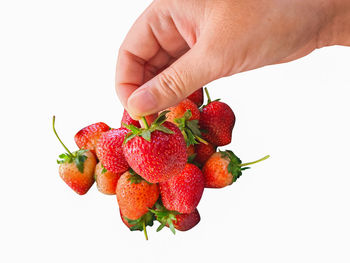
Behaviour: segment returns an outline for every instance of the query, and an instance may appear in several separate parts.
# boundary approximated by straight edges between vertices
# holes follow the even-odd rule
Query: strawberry
[[[118,182],[116,190],[116,194],[120,210],[124,217],[130,220],[137,220],[149,211],[149,207],[151,209],[158,199],[159,195],[159,190],[157,184],[152,184],[146,181],[140,176],[133,171],[130,170],[122,174]]]
[[[204,98],[203,97],[203,87],[201,87],[201,88],[192,93],[191,95],[187,97],[189,99],[194,102],[197,106],[198,107],[200,107],[203,103]]]
[[[186,145],[183,135],[177,126],[170,122],[166,122],[166,112],[162,112],[158,117],[149,127],[144,117],[142,118],[145,128],[138,128],[132,125],[124,125],[131,131],[126,137],[123,147],[124,154],[127,161],[132,169],[150,183],[156,183],[165,181],[181,172],[184,168],[187,160]]]
[[[176,119],[174,119],[175,124],[178,126],[182,133],[185,139],[187,147],[197,144],[201,142],[206,144],[207,142],[200,136],[202,136],[198,123],[199,122],[197,119],[191,120],[191,118],[192,114],[190,110],[187,110],[183,116],[183,117]]]
[[[185,99],[184,101],[173,107],[168,108],[169,113],[167,115],[167,120],[177,125],[181,131],[185,139],[187,146],[198,144],[200,140],[201,142],[206,143],[206,141],[201,138],[201,133],[199,129],[199,125],[198,124],[200,116],[200,112],[196,105],[189,99]]]
[[[175,211],[171,211],[165,208],[165,207],[158,203],[156,203],[156,207],[153,211],[152,209],[151,211],[155,216],[157,220],[161,223],[159,227],[157,228],[157,232],[164,228],[164,226],[165,226],[169,227],[171,231],[175,234],[175,229],[182,231],[186,231],[189,230],[199,223],[200,219],[200,215],[197,209],[197,208],[192,212],[188,214],[180,214],[179,212]]]
[[[80,195],[84,195],[90,189],[94,182],[94,172],[96,164],[96,160],[95,156],[91,151],[87,150],[79,150],[72,153],[63,143],[59,137],[56,131],[55,126],[55,116],[53,116],[53,130],[57,138],[68,153],[62,154],[58,157],[61,159],[56,162],[60,164],[59,169],[59,174],[63,181],[77,193]]]
[[[205,144],[203,143],[199,143],[194,146],[196,155],[194,159],[194,161],[201,165],[204,165],[206,161],[210,158],[210,156],[216,152],[216,146],[210,143]]]
[[[174,176],[167,181],[160,184],[160,193],[162,202],[165,208],[176,211],[180,213],[190,213],[194,211],[198,204],[202,196],[204,188],[204,179],[203,175],[201,171],[198,167],[193,164],[188,163],[182,172]]]
[[[231,151],[227,150],[214,153],[207,161],[202,169],[203,174],[205,179],[205,188],[222,188],[229,185],[233,183],[242,175],[242,171],[250,167],[244,167],[264,160],[270,157],[268,155],[256,161],[242,164],[242,161]]]
[[[122,148],[122,145],[125,137],[129,130],[125,128],[119,128],[117,129],[113,129],[102,134],[102,135],[97,145],[96,149],[96,153],[98,158],[101,162],[104,167],[109,171],[116,174],[126,172],[129,168],[129,166],[125,159]]]
[[[193,145],[191,145],[187,147],[187,158],[188,158],[194,155],[195,153],[195,146]]]
[[[138,219],[136,220],[132,220],[128,219],[124,216],[123,215],[120,209],[119,208],[121,218],[123,223],[131,230],[129,231],[144,231],[144,234],[147,241],[148,239],[148,234],[147,236],[146,226],[153,226],[153,221],[154,223],[155,218],[154,214],[152,212],[148,212]]]
[[[173,223],[176,229],[181,231],[185,231],[189,230],[198,224],[200,220],[200,215],[197,208],[194,211],[188,214],[178,214],[175,219],[177,220]]]
[[[186,99],[174,106],[167,109],[169,112],[167,115],[167,120],[176,124],[175,119],[182,118],[187,110],[191,111],[192,115],[189,119],[190,120],[199,120],[200,116],[200,112],[196,104],[190,100],[188,99]]]
[[[102,193],[109,195],[114,195],[116,191],[116,189],[117,183],[121,175],[121,173],[114,173],[109,171],[103,166],[101,162],[100,162],[96,165],[95,172],[95,178],[97,186],[97,189]]]
[[[132,119],[131,117],[125,109],[124,108],[123,116],[121,121],[121,125],[125,124],[129,125],[131,124],[135,126],[140,128],[140,124],[139,121]]]
[[[87,149],[91,151],[91,152],[95,154],[95,149],[98,141],[102,133],[106,132],[106,131],[110,130],[110,127],[106,124],[102,122],[97,122],[99,123],[92,124],[82,129],[75,135],[74,139],[77,145],[80,149]]]
[[[202,108],[199,124],[201,130],[203,130],[202,137],[207,141],[217,146],[223,146],[228,144],[231,142],[232,132],[235,122],[235,117],[234,113],[230,107],[226,104],[222,102],[218,101],[211,101],[210,97],[206,88],[205,89],[208,99],[208,104]]]

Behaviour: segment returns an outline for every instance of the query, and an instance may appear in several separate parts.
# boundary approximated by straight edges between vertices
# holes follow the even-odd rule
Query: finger
[[[170,61],[173,56],[181,56],[189,47],[177,30],[172,20],[166,13],[156,9],[153,4],[153,7],[147,9],[134,24],[127,35],[120,49],[118,57],[116,75],[116,92],[124,107],[127,108],[127,99],[137,88],[153,77]]]
[[[167,66],[172,62],[174,58],[169,55],[165,50],[161,49],[160,49],[157,54],[146,63],[144,67],[144,82],[145,82],[151,79],[159,73],[163,68]]]
[[[146,115],[154,113],[174,105],[178,103],[196,90],[214,79],[214,77],[211,62],[208,56],[203,57],[203,50],[199,44],[198,44],[167,68],[155,77],[143,85],[141,87],[131,94],[127,102],[127,106],[130,112],[135,115]]]

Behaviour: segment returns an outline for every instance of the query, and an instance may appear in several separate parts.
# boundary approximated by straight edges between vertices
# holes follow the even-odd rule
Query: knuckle
[[[158,76],[158,82],[160,90],[159,90],[162,95],[164,96],[171,97],[180,98],[184,97],[185,89],[185,87],[182,75],[180,75],[177,71],[177,70],[172,67],[170,67],[165,71],[161,72]]]

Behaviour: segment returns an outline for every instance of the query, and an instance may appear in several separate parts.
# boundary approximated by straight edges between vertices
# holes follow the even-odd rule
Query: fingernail
[[[139,116],[143,116],[147,114],[152,112],[156,107],[157,106],[157,102],[153,94],[147,90],[145,89],[139,91],[135,91],[129,98],[127,103],[128,105],[128,109],[134,114]]]

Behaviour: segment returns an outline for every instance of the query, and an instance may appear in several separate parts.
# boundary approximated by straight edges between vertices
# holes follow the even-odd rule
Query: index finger
[[[142,15],[138,20],[137,20],[128,33],[119,51],[116,70],[116,91],[119,98],[124,107],[127,108],[127,100],[130,95],[134,91],[145,82],[144,76],[145,66],[148,60],[155,56],[160,49],[160,46],[153,34],[149,24],[145,22]]]

